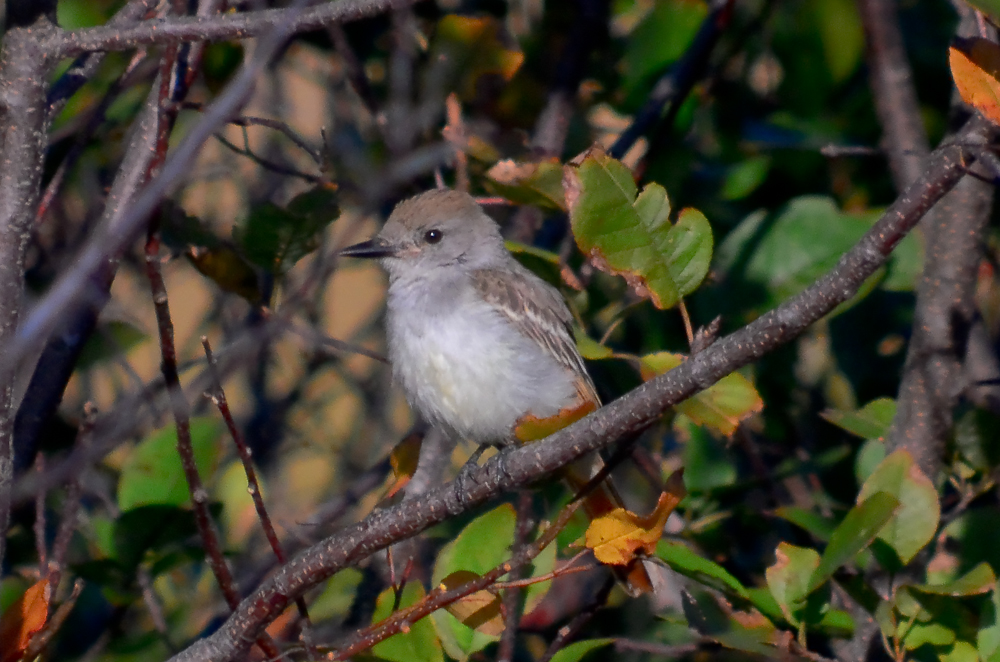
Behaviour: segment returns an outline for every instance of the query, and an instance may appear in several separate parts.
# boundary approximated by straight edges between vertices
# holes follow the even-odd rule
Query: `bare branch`
[[[4,36],[0,61],[0,118],[3,128],[0,137],[0,160],[4,165],[0,172],[0,364],[7,368],[0,371],[0,564],[4,557],[13,475],[13,438],[14,414],[12,410],[14,367],[23,355],[13,347],[23,298],[25,254],[35,210],[39,197],[47,136],[46,91],[48,71],[53,61],[41,41],[56,30],[44,17],[32,26],[11,28]]]
[[[213,16],[173,17],[149,21],[129,26],[111,25],[52,34],[45,45],[61,57],[72,57],[88,52],[130,50],[142,45],[159,45],[189,41],[218,41],[259,37],[275,31],[283,35],[325,28],[332,23],[349,21],[380,13],[392,7],[412,5],[416,0],[339,0],[304,9],[295,6],[232,14],[222,14]]]

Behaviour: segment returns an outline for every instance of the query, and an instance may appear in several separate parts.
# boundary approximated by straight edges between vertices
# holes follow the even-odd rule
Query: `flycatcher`
[[[516,424],[528,416],[544,418],[591,403],[599,407],[598,396],[573,339],[571,313],[559,292],[516,261],[505,246],[498,226],[467,193],[441,189],[427,192],[399,203],[376,238],[344,249],[341,255],[379,259],[388,273],[387,318],[388,352],[395,379],[400,383],[412,408],[428,423],[446,429],[450,435],[483,444],[504,445],[513,443]]]
[[[516,442],[515,427],[529,416],[543,419],[600,402],[573,337],[571,313],[559,292],[516,261],[505,246],[498,226],[467,193],[441,189],[427,192],[399,203],[376,238],[344,249],[340,255],[379,259],[389,275],[387,329],[390,362],[412,408],[429,424],[446,432],[452,446],[462,437],[482,445],[508,445]],[[602,516],[620,505],[620,498],[607,480],[585,499],[583,506],[591,518]],[[614,571],[631,595],[637,595],[650,586],[642,565]],[[581,487],[600,465],[596,461],[579,463],[562,474],[575,490]],[[421,452],[417,470],[450,458],[447,445],[437,459]],[[429,467],[419,484],[434,483],[437,469]]]

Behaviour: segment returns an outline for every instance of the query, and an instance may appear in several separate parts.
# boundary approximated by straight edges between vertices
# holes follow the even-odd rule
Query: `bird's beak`
[[[344,248],[339,253],[340,256],[363,258],[377,258],[390,257],[396,254],[397,249],[381,238],[375,237],[375,238]]]

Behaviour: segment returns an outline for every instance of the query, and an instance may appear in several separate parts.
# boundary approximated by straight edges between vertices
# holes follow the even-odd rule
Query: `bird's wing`
[[[559,292],[533,274],[517,264],[514,270],[483,269],[472,272],[473,284],[485,300],[505,316],[521,333],[535,342],[560,365],[573,372],[577,378],[577,390],[582,400],[592,402],[600,407],[600,401],[582,358],[577,349],[572,329],[572,315]]]

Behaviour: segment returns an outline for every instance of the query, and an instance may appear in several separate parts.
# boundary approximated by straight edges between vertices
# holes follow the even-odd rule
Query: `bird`
[[[341,256],[378,259],[389,276],[386,321],[389,363],[411,407],[430,428],[419,455],[417,467],[407,486],[409,499],[438,484],[455,445],[462,439],[472,440],[482,450],[491,446],[510,448],[519,442],[518,425],[533,419],[571,420],[600,406],[600,398],[575,343],[572,314],[560,292],[517,261],[507,248],[498,225],[468,193],[447,189],[434,189],[398,203],[376,237],[340,250]],[[581,506],[592,521],[623,507],[623,501],[608,476],[586,494]],[[577,461],[559,473],[574,491],[582,490],[604,465],[598,456]],[[641,563],[625,568],[611,568],[628,595],[636,596],[651,588],[649,576]]]
[[[468,439],[482,446],[509,446],[517,442],[516,426],[530,417],[546,419],[567,411],[599,407],[601,402],[574,340],[572,315],[561,293],[517,261],[506,247],[498,225],[468,193],[447,189],[435,189],[400,202],[375,238],[340,250],[342,256],[378,259],[389,276],[386,319],[388,354],[393,373],[411,407],[427,424],[445,429],[452,440]]]

